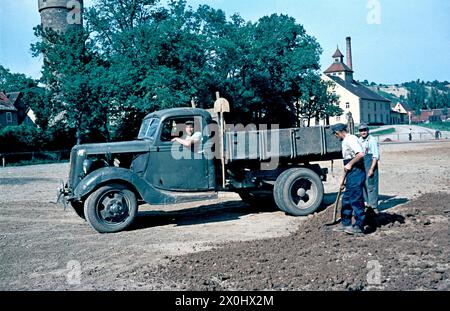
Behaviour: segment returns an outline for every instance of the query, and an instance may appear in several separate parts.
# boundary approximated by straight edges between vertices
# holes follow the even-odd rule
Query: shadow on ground
[[[48,182],[54,182],[59,181],[59,179],[53,178],[32,178],[22,177],[20,178],[0,178],[0,185],[23,185],[31,183]]]
[[[139,213],[134,223],[129,229],[129,231],[139,230],[148,228],[168,225],[183,226],[187,226],[211,223],[231,221],[239,219],[244,216],[252,214],[276,212],[279,211],[273,202],[268,202],[266,207],[257,207],[247,204],[240,200],[230,201],[221,203],[206,205],[174,211],[144,211]],[[379,213],[408,202],[408,200],[403,198],[397,198],[394,196],[382,196],[380,198],[381,202],[379,208],[376,223],[382,226],[388,225],[390,223],[401,222],[400,216],[395,214]],[[329,193],[324,195],[324,200],[322,205],[318,212],[324,211],[328,208],[332,208],[337,197],[337,193]]]
[[[380,195],[379,198],[379,203],[380,201],[378,208],[379,211],[383,211],[396,207],[396,206],[405,204],[410,201],[409,200],[405,198],[399,198],[396,196],[392,196]]]
[[[393,225],[396,223],[404,224],[406,219],[402,216],[394,213],[386,213],[386,211],[400,205],[406,204],[409,200],[405,198],[397,198],[396,196],[392,196],[380,195],[379,198],[380,202],[376,213],[372,210],[366,210],[366,224],[368,225],[366,229],[368,234],[373,233],[378,229],[384,227]],[[329,193],[324,196],[324,203],[320,211],[326,210],[328,208],[333,208],[337,197],[337,193]],[[337,217],[340,218],[340,212],[341,204],[339,204]]]
[[[275,212],[279,210],[272,206],[265,208],[260,208],[249,205],[240,200],[230,201],[208,205],[204,205],[197,207],[174,211],[167,212],[163,211],[144,211],[139,213],[134,223],[129,230],[131,231],[166,225],[186,226],[220,222],[233,221],[247,215],[265,212],[266,213]]]
[[[379,204],[378,209],[379,211],[383,211],[394,208],[394,207],[405,204],[410,201],[409,200],[405,198],[399,198],[396,196],[379,195]],[[337,197],[338,192],[333,192],[335,193],[328,193],[324,195],[323,205],[321,209],[321,211],[325,209],[330,205],[334,205]]]

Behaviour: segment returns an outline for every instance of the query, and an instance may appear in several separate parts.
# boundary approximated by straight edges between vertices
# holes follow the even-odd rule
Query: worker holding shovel
[[[342,141],[342,148],[344,163],[345,176],[340,179],[340,187],[343,187],[345,181],[345,191],[342,198],[341,219],[341,225],[333,230],[335,231],[355,235],[364,233],[365,218],[365,214],[363,190],[366,178],[364,163],[364,152],[362,147],[359,142],[357,137],[347,132],[347,127],[343,124],[337,124],[332,127],[333,134]],[[352,226],[352,215],[355,219],[355,224]]]

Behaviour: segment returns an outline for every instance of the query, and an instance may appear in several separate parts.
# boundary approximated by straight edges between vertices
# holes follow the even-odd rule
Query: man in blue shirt
[[[366,173],[366,180],[364,190],[364,197],[365,201],[369,208],[376,209],[378,208],[379,184],[379,177],[378,164],[380,160],[380,156],[379,145],[377,141],[374,137],[369,134],[369,129],[366,124],[362,124],[359,128],[360,136],[359,141],[364,151],[365,156],[364,161]]]

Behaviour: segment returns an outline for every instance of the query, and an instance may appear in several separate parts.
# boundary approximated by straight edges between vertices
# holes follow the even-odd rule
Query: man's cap
[[[359,128],[360,131],[365,130],[369,130],[369,129],[368,125],[363,123],[363,124],[360,125]]]
[[[339,123],[340,124],[336,124],[331,127],[331,129],[333,133],[334,134],[339,131],[347,131],[347,126],[345,124]]]
[[[187,121],[186,120],[185,125],[189,125],[194,126],[194,121]]]

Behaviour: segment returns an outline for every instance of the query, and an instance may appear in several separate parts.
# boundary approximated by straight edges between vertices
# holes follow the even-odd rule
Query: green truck
[[[272,129],[259,129],[255,127],[231,127],[216,119],[206,110],[194,108],[175,108],[151,113],[143,120],[138,137],[135,141],[79,145],[72,148],[70,160],[69,180],[58,189],[58,200],[71,205],[77,214],[86,220],[96,230],[101,233],[119,232],[130,226],[137,215],[139,205],[146,204],[150,206],[207,200],[217,197],[218,192],[226,191],[238,193],[243,201],[253,204],[268,204],[268,198],[274,201],[279,209],[293,216],[304,216],[315,212],[321,205],[324,193],[323,184],[328,172],[317,164],[310,163],[342,158],[340,141],[333,135],[330,128],[321,126],[306,128]],[[201,133],[201,141],[188,148],[173,140],[184,135],[183,126],[188,122],[194,122],[196,131]]]

